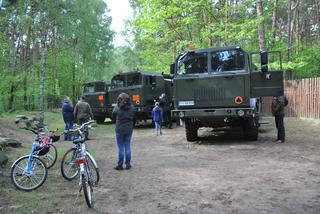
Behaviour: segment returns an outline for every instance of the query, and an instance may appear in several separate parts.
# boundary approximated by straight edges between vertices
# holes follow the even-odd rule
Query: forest
[[[70,96],[74,103],[81,94],[83,82],[98,80],[107,80],[120,70],[129,71],[137,69],[150,72],[160,72],[169,73],[170,64],[180,52],[185,50],[187,46],[191,44],[197,48],[202,48],[240,44],[246,51],[275,50],[281,51],[284,71],[293,75],[294,78],[320,77],[320,0],[162,0],[128,0],[133,10],[133,19],[127,20],[126,27],[122,33],[133,38],[127,41],[126,45],[120,47],[113,44],[113,39],[115,35],[111,28],[112,18],[109,14],[108,4],[101,0],[0,0],[0,113],[17,110],[41,110],[49,108],[49,102],[60,103],[64,96]]]

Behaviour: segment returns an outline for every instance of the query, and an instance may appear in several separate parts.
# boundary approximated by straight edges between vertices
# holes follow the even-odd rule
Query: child
[[[157,102],[156,101],[155,106],[152,111],[152,116],[153,120],[155,123],[155,127],[156,135],[158,136],[159,134],[162,135],[161,127],[163,119],[163,109],[159,106],[159,102]]]

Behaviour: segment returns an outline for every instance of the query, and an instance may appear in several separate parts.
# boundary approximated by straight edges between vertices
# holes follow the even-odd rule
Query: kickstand
[[[73,204],[73,210],[75,210],[75,207],[77,206],[75,206],[81,192],[82,188],[82,185],[79,189],[79,190]]]

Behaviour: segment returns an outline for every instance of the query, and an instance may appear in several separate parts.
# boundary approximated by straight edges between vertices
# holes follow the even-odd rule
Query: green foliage
[[[0,111],[12,109],[38,109],[39,105],[39,88],[42,50],[40,42],[45,31],[47,35],[46,40],[47,54],[45,88],[45,98],[54,97],[61,100],[63,96],[67,95],[71,97],[75,100],[80,93],[83,82],[96,79],[101,79],[108,75],[109,70],[110,60],[113,50],[112,42],[114,33],[110,30],[111,18],[108,14],[108,10],[107,6],[103,0],[88,1],[82,0],[79,1],[73,0],[42,1],[38,0],[32,1],[22,0],[15,3],[9,4],[9,1],[5,1],[6,6],[6,10],[0,12],[0,25],[3,30],[0,34],[1,43],[0,46],[0,94],[2,95],[0,99]]]
[[[201,48],[239,44],[249,52],[259,50],[258,37],[258,22],[256,12],[256,0],[200,0],[196,1],[186,0],[176,0],[172,1],[158,0],[130,0],[131,4],[135,12],[132,24],[134,31],[135,50],[141,60],[142,68],[149,70],[159,70],[169,72],[169,65],[180,52],[186,50],[188,44],[194,44],[196,48]],[[310,77],[319,76],[319,64],[316,57],[319,45],[314,46],[314,42],[320,37],[320,33],[315,26],[317,14],[317,8],[313,0],[301,1],[298,6],[299,13],[296,17],[294,29],[298,26],[304,27],[303,32],[300,36],[294,32],[293,37],[294,41],[290,50],[292,57],[290,61],[284,64],[284,69],[293,69],[296,77]],[[269,50],[280,50],[284,60],[286,55],[287,39],[288,1],[279,1],[275,8],[274,1],[263,1],[263,18],[265,26],[265,34],[267,46]],[[274,9],[277,9],[277,25],[275,29],[272,29],[272,17]]]

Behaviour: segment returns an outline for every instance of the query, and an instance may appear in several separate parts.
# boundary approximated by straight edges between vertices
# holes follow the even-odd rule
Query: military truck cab
[[[123,92],[129,94],[132,100],[135,107],[135,120],[144,120],[151,119],[151,113],[154,106],[154,101],[163,93],[169,94],[168,90],[166,86],[167,82],[163,76],[163,75],[155,73],[148,73],[137,71],[122,73],[114,76],[111,81],[111,87],[109,92],[110,98],[113,107],[117,105],[117,98],[119,94]]]
[[[94,117],[94,118],[97,122],[98,123],[102,123],[104,122],[106,118],[110,118],[111,116],[110,108],[111,108],[108,91],[110,87],[110,81],[95,81],[93,82],[88,82],[83,85],[84,87],[83,95],[86,99],[86,100],[89,104],[91,106]]]
[[[185,52],[179,55],[175,62],[171,66],[171,72],[174,76],[173,81],[173,95],[175,110],[172,111],[173,116],[178,116],[185,121],[186,137],[188,141],[193,141],[197,140],[198,136],[197,132],[199,127],[214,127],[212,128],[227,127],[231,128],[242,127],[245,139],[250,140],[257,140],[258,134],[260,107],[261,97],[266,96],[275,96],[283,94],[283,77],[281,65],[281,57],[279,52],[263,52],[248,54],[240,46],[230,46],[229,47],[202,49],[198,49]]]

